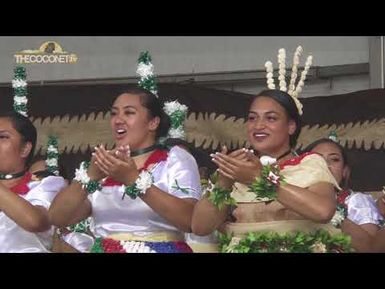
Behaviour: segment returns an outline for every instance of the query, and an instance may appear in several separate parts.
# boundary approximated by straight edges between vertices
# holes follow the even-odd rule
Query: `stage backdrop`
[[[304,105],[303,126],[297,147],[303,147],[316,139],[327,136],[331,130],[336,130],[342,144],[347,148],[348,156],[353,167],[352,178],[352,186],[354,190],[379,191],[385,183],[385,90],[375,89],[340,95],[302,99]],[[115,96],[132,85],[110,84],[109,85],[29,86],[29,114],[38,130],[37,156],[45,154],[48,135],[52,134],[58,136],[63,173],[72,179],[75,169],[81,161],[90,158],[91,148],[101,143],[107,144],[112,147],[111,133],[109,127],[109,109]],[[186,122],[187,141],[191,144],[191,149],[199,165],[215,169],[208,154],[225,144],[234,149],[247,145],[245,130],[245,118],[252,96],[247,94],[209,89],[191,85],[159,84],[159,95],[162,100],[178,100],[189,107],[188,118]],[[13,98],[11,86],[0,88],[0,109],[8,109],[12,107]]]

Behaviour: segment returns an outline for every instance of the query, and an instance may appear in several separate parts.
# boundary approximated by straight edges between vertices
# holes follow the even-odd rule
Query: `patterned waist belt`
[[[123,233],[110,235],[106,238],[97,238],[91,250],[94,253],[192,253],[192,249],[184,241],[184,237],[181,233],[165,232],[155,232],[151,233],[146,233],[145,235],[138,233]]]
[[[119,233],[110,235],[106,238],[113,239],[119,241],[142,241],[157,242],[178,241],[184,241],[184,237],[181,233],[161,231],[162,232],[140,233]]]

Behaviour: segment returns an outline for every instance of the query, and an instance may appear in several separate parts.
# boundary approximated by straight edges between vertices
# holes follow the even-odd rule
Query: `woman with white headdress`
[[[247,118],[247,132],[252,151],[243,149],[229,153],[226,148],[212,156],[213,161],[218,167],[218,181],[212,185],[205,198],[198,202],[195,208],[192,223],[193,233],[200,235],[206,235],[217,229],[236,236],[228,246],[223,247],[222,251],[241,252],[251,251],[255,252],[301,252],[322,251],[331,249],[318,244],[321,237],[317,235],[295,235],[298,231],[313,234],[320,227],[329,232],[337,232],[332,226],[326,225],[332,218],[336,209],[336,200],[334,187],[339,187],[322,157],[314,153],[297,154],[294,150],[301,128],[302,103],[296,98],[302,89],[306,75],[312,60],[309,56],[297,86],[294,85],[297,74],[298,57],[303,52],[300,46],[295,53],[291,81],[287,89],[285,79],[285,51],[281,49],[278,56],[279,66],[279,90],[274,87],[272,62],[266,62],[268,90],[261,91],[252,101]],[[247,240],[241,238],[247,233],[265,231],[295,234],[283,236],[258,234]],[[312,240],[314,242],[297,244],[298,238],[302,240]]]

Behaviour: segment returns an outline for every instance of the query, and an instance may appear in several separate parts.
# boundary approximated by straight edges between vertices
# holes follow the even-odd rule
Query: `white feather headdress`
[[[294,54],[293,58],[293,62],[290,82],[288,88],[286,81],[286,52],[284,48],[279,49],[278,54],[279,74],[278,78],[279,82],[279,90],[286,92],[292,97],[298,109],[298,112],[301,116],[303,113],[303,107],[302,103],[298,100],[298,96],[302,91],[306,77],[311,65],[312,65],[313,57],[311,54],[307,58],[304,69],[301,74],[297,85],[295,84],[298,74],[299,59],[303,52],[303,48],[300,46],[298,46]],[[273,76],[274,71],[272,61],[267,61],[265,64],[266,71],[267,85],[269,89],[276,89]]]

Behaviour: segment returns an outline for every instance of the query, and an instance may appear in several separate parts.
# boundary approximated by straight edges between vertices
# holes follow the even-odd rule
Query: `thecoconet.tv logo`
[[[72,64],[77,62],[78,58],[76,54],[63,51],[62,47],[55,41],[47,41],[42,44],[38,50],[23,50],[19,52],[14,55],[16,63],[19,64],[31,64],[42,63],[46,64],[57,63]]]

